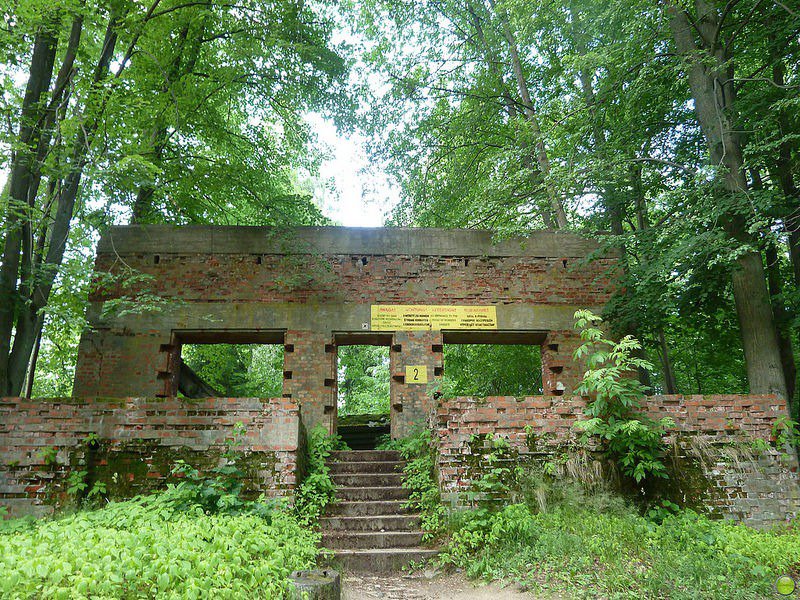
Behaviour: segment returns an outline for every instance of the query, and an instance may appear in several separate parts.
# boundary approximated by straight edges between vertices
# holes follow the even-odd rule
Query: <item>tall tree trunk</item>
[[[703,0],[695,0],[696,16],[693,24],[685,11],[671,1],[667,5],[671,29],[678,52],[686,62],[689,84],[695,104],[695,111],[708,146],[713,164],[719,168],[722,192],[734,198],[747,192],[747,183],[743,171],[742,147],[736,129],[730,121],[734,112],[735,94],[731,62],[725,52],[726,44],[717,43],[721,23],[716,8]],[[787,394],[781,363],[781,356],[760,252],[750,249],[739,255],[732,277],[733,294],[741,331],[749,384],[751,393],[774,393],[786,398]],[[743,246],[753,242],[747,230],[746,221],[740,213],[727,210],[722,213],[723,227],[730,237]],[[700,43],[695,42],[695,27],[699,33]]]
[[[600,166],[599,175],[602,201],[612,232],[616,239],[616,246],[620,251],[623,270],[626,277],[630,274],[629,258],[625,242],[622,237],[624,233],[623,219],[626,208],[620,201],[619,186],[613,185],[607,173],[609,163],[606,134],[601,125],[593,82],[593,74],[586,68],[580,68],[579,77],[584,101],[588,111],[597,162]],[[573,23],[579,26],[571,28],[578,53],[583,57],[586,53],[586,43],[579,25],[580,14],[572,5]],[[632,323],[627,323],[622,331],[623,335],[631,335],[643,342],[643,337],[639,327]],[[638,379],[647,389],[652,389],[652,382],[649,370],[642,368],[638,368]],[[646,352],[643,346],[636,352],[637,358],[646,359]],[[626,287],[622,294],[630,296]]]
[[[678,394],[678,388],[669,354],[669,349],[663,328],[659,327],[657,332],[659,344],[659,356],[661,361],[666,394]]]
[[[18,141],[10,171],[8,212],[5,221],[5,241],[0,269],[0,395],[17,395],[22,386],[12,385],[12,368],[10,357],[12,335],[16,338],[19,334],[15,323],[17,314],[26,308],[20,302],[17,285],[19,280],[23,244],[27,245],[31,234],[30,189],[35,179],[37,148],[42,133],[43,117],[46,110],[45,101],[52,79],[58,43],[58,33],[60,25],[60,13],[56,12],[47,17],[36,33],[20,119]]]
[[[38,274],[25,291],[24,305],[17,312],[14,324],[14,341],[7,356],[6,389],[8,394],[17,395],[22,392],[36,340],[41,334],[44,321],[42,311],[46,306],[65,253],[83,172],[87,163],[95,135],[106,106],[108,90],[101,85],[107,76],[118,38],[117,31],[120,15],[114,12],[109,18],[100,55],[96,64],[88,97],[85,102],[81,125],[78,129],[73,144],[65,178],[57,185],[53,222],[45,237],[49,242],[46,252],[42,248],[41,263],[32,265],[29,272]],[[33,253],[28,254],[28,260],[33,261]]]
[[[30,399],[32,396],[35,378],[36,369],[42,340],[42,328],[40,328],[36,339],[26,376],[24,392],[24,397]]]
[[[517,107],[519,103],[515,102],[507,85],[505,78],[499,66],[501,62],[498,58],[487,40],[481,20],[471,2],[467,2],[467,9],[478,39],[481,44],[485,59],[490,70],[500,86],[508,115],[513,119],[518,115]],[[548,229],[562,228],[558,222],[557,213],[545,180],[540,168],[539,153],[538,149],[531,148],[528,140],[522,138],[519,143],[523,153],[521,162],[531,175],[531,179],[535,184],[539,178],[543,178],[548,198],[548,205],[542,208],[541,213],[544,225]]]
[[[768,284],[776,327],[783,371],[787,393],[787,400],[790,406],[794,400],[796,380],[796,367],[789,329],[791,319],[782,298],[782,280],[779,267],[779,258],[775,244],[769,241],[765,249],[768,280]]]
[[[789,253],[793,271],[793,278],[795,286],[800,288],[800,192],[796,184],[791,162],[792,153],[797,147],[797,141],[789,136],[794,132],[790,122],[789,113],[784,107],[778,110],[778,122],[780,142],[776,159],[774,173],[787,203],[787,216],[785,220],[785,226],[788,236]],[[785,85],[785,66],[782,57],[773,57],[774,62],[772,72],[774,84],[781,90]]]
[[[515,35],[511,28],[507,15],[503,9],[497,9],[493,0],[489,0],[496,11],[500,21],[503,35],[506,40],[513,73],[516,80],[524,114],[533,134],[538,166],[544,180],[548,199],[558,227],[565,230],[569,225],[563,203],[552,180],[551,165],[539,122],[522,65]]]
[[[191,31],[193,21],[187,21],[181,29],[177,37],[177,45],[173,56],[165,75],[165,79],[162,86],[162,92],[166,95],[169,91],[171,86],[176,84],[180,79],[194,70],[199,57],[204,33],[206,29],[209,17],[207,13],[197,26],[195,31]],[[157,187],[152,183],[146,183],[139,188],[132,210],[131,224],[142,223],[153,221],[156,211],[153,201]],[[158,115],[150,134],[150,155],[154,164],[160,166],[170,137],[169,130],[162,115]]]

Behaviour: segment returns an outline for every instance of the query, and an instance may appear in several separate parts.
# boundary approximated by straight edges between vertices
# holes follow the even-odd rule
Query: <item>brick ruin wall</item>
[[[80,343],[74,391],[75,396],[150,397],[176,395],[182,332],[190,331],[219,336],[214,341],[235,343],[224,337],[227,332],[278,332],[285,349],[283,395],[298,401],[306,428],[321,423],[333,432],[336,427],[336,332],[370,333],[370,306],[377,304],[487,305],[496,307],[498,331],[533,332],[542,346],[544,394],[569,394],[581,376],[570,355],[578,339],[571,329],[574,310],[587,307],[599,312],[610,297],[615,257],[605,255],[588,262],[586,256],[599,251],[596,242],[565,233],[541,232],[528,239],[493,243],[489,232],[432,230],[319,228],[297,228],[286,235],[264,228],[184,227],[113,227],[99,245],[95,269],[98,274],[110,273],[119,277],[109,285],[99,286],[90,297],[89,325]],[[395,437],[406,434],[412,423],[424,421],[430,404],[425,386],[404,384],[404,365],[425,365],[435,378],[442,374],[441,331],[388,331],[391,362],[392,431]],[[107,310],[114,302],[142,291],[161,300],[158,310],[117,317]],[[137,284],[129,284],[133,272]]]
[[[289,495],[295,487],[302,439],[298,405],[289,399],[218,398],[188,401],[169,399],[36,399],[2,398],[0,404],[0,505],[9,508],[9,516],[47,513],[74,500],[67,495],[67,479],[71,471],[86,471],[89,485],[96,481],[104,482],[110,499],[121,499],[163,488],[167,481],[175,481],[169,472],[178,459],[205,471],[221,465],[227,441],[233,439],[235,424],[242,423],[240,466],[245,474],[245,490],[251,495]],[[90,443],[96,436],[97,444]]]
[[[708,512],[713,516],[742,520],[754,526],[765,526],[800,515],[800,493],[797,455],[791,447],[778,447],[775,424],[788,417],[785,401],[770,395],[739,395],[683,396],[648,396],[646,404],[647,414],[656,419],[667,416],[675,422],[666,439],[671,449],[666,458],[671,476],[647,490],[649,497],[663,497],[679,504]],[[431,413],[430,424],[438,449],[438,471],[444,496],[457,503],[464,500],[460,493],[470,489],[473,480],[481,475],[485,466],[483,456],[491,446],[484,436],[498,436],[507,440],[514,456],[519,460],[543,463],[575,450],[578,436],[574,423],[584,419],[585,398],[512,397],[468,398],[441,399],[437,409]]]
[[[371,304],[495,305],[499,332],[534,332],[542,350],[543,398],[442,399],[437,405],[426,386],[407,384],[402,376],[406,365],[425,365],[434,385],[443,374],[443,347],[448,335],[439,331],[382,331],[381,344],[390,345],[390,385],[392,436],[401,437],[429,418],[439,446],[439,467],[443,491],[450,496],[466,489],[482,465],[474,435],[495,434],[507,438],[522,460],[545,460],[575,446],[574,423],[581,418],[584,400],[572,397],[583,370],[571,357],[579,341],[571,317],[578,307],[600,311],[609,298],[615,258],[601,257],[589,262],[584,259],[598,250],[597,243],[568,234],[541,232],[526,240],[493,244],[487,232],[389,229],[300,228],[277,240],[266,228],[174,227],[112,228],[99,245],[96,272],[120,275],[113,285],[98,289],[91,295],[87,329],[80,344],[74,394],[90,400],[3,400],[0,404],[0,502],[18,513],[35,505],[43,510],[64,500],[66,474],[70,468],[89,470],[119,497],[163,486],[172,461],[181,458],[202,467],[215,467],[237,420],[245,424],[251,492],[290,493],[302,468],[302,430],[319,424],[336,431],[338,332],[369,334]],[[748,396],[654,397],[647,405],[654,416],[671,415],[676,423],[668,496],[724,516],[738,517],[758,525],[798,514],[797,458],[775,446],[771,431],[778,419],[787,415],[784,403],[770,397]],[[243,339],[264,333],[285,346],[282,399],[210,399],[188,402],[175,399],[181,343],[263,343],[264,338]],[[108,310],[110,301],[135,297],[138,290],[162,299],[157,310],[119,316]],[[84,441],[91,432],[100,436],[100,449],[90,454]],[[754,456],[752,439],[772,442]],[[55,447],[56,465],[42,451]]]

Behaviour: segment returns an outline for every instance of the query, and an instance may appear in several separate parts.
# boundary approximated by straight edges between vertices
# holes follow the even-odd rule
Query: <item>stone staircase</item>
[[[401,472],[404,465],[396,451],[352,450],[332,453],[328,463],[336,488],[336,502],[330,505],[320,523],[323,532],[322,545],[335,551],[335,561],[339,567],[349,571],[381,573],[397,571],[412,561],[419,561],[435,555],[437,551],[422,547],[422,534],[419,517],[403,507],[409,492],[401,487]]]

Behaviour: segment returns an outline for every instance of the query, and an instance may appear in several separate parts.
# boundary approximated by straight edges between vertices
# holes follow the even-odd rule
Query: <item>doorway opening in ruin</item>
[[[545,334],[537,332],[454,332],[443,334],[443,363],[444,367],[442,391],[446,396],[472,396],[477,397],[500,396],[527,396],[542,395],[543,389],[541,346]]]
[[[284,371],[284,349],[282,332],[203,331],[199,332],[182,332],[175,335],[180,357],[177,378],[177,389],[180,396],[191,398],[216,397],[245,397],[268,398],[280,397],[283,393]]]
[[[337,351],[337,432],[351,449],[370,449],[375,447],[380,437],[389,434],[390,428],[390,352],[391,336],[379,334],[338,334],[334,336]]]

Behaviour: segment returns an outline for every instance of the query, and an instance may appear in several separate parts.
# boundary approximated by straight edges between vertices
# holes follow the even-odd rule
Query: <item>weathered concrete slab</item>
[[[532,232],[529,237],[494,241],[492,231],[424,228],[298,227],[292,228],[225,226],[189,226],[147,225],[143,226],[119,226],[109,228],[100,241],[97,253],[149,253],[172,254],[197,253],[222,254],[337,254],[500,257],[509,256],[548,257],[584,257],[598,249],[597,241],[566,232],[546,231]]]

